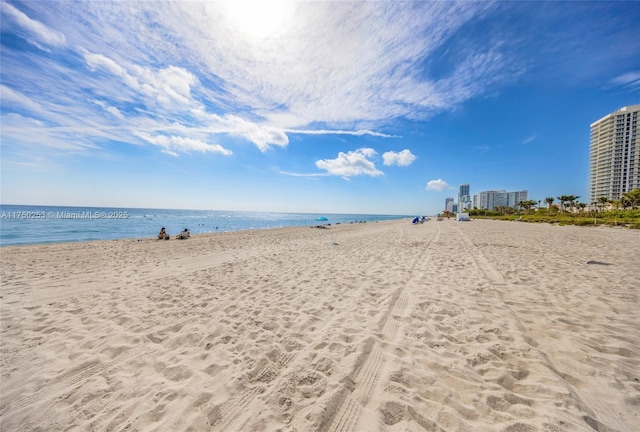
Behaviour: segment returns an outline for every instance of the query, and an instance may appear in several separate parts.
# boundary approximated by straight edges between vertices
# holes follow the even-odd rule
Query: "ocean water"
[[[59,207],[45,206],[0,205],[0,246],[119,239],[154,238],[163,226],[172,237],[187,227],[192,234],[300,226],[313,226],[321,224],[338,224],[392,220],[413,217],[400,215],[342,214],[319,214],[194,210],[140,209],[132,208]],[[321,217],[327,217],[326,221],[316,219]]]

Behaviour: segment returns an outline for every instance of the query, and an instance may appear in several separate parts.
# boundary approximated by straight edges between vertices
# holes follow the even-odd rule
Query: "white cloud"
[[[101,107],[106,111],[110,113],[117,118],[121,120],[124,120],[125,118],[121,112],[115,107],[114,106],[110,106],[102,101],[96,100],[94,100],[93,103]]]
[[[183,153],[193,151],[198,151],[204,153],[209,152],[221,154],[227,156],[232,154],[231,150],[226,149],[219,145],[212,145],[196,139],[186,137],[159,135],[152,136],[144,132],[133,132],[138,136],[151,144],[156,145],[162,148],[164,152],[172,155],[177,156],[178,152]]]
[[[640,71],[633,71],[626,73],[616,77],[609,81],[611,84],[629,87],[632,89],[636,89],[640,90]]]
[[[294,177],[306,177],[311,178],[329,176],[333,174],[327,173],[298,173],[279,170],[281,171],[277,171],[281,174],[286,175]]]
[[[316,166],[321,169],[325,170],[332,175],[341,176],[346,179],[353,176],[361,175],[378,176],[384,174],[376,168],[374,163],[369,159],[376,155],[375,149],[367,148],[362,148],[357,150],[344,153],[341,151],[336,159],[328,159],[316,161]]]
[[[115,107],[111,106],[108,106],[104,108],[113,115],[119,119],[121,119],[121,120],[125,118],[121,112]]]
[[[196,130],[212,134],[225,134],[242,137],[253,143],[263,152],[267,151],[271,146],[287,147],[289,140],[285,130],[262,123],[255,122],[247,120],[237,115],[229,114],[222,116],[215,114],[210,114],[201,109],[194,109],[191,114],[198,119],[200,125],[188,128],[182,128],[186,131],[190,130],[194,131]]]
[[[164,105],[168,105],[176,102],[185,105],[190,104],[192,99],[190,91],[192,86],[196,84],[198,80],[194,75],[179,67],[172,66],[159,70],[156,75],[151,77],[150,82],[154,90],[157,100]]]
[[[53,47],[66,46],[51,56],[12,57],[6,76],[21,76],[23,87],[15,80],[7,87],[33,101],[32,115],[56,124],[60,140],[67,130],[69,139],[84,130],[88,139],[131,141],[131,130],[140,132],[135,137],[175,136],[190,140],[188,145],[166,144],[174,152],[192,150],[210,139],[209,135],[221,134],[241,137],[253,143],[261,151],[289,145],[289,134],[370,136],[384,138],[398,138],[383,131],[396,118],[426,118],[482,93],[511,70],[498,45],[485,44],[458,59],[447,74],[431,79],[424,66],[459,28],[490,10],[490,4],[482,2],[397,2],[392,5],[384,2],[280,2],[277,8],[267,8],[274,16],[253,15],[279,24],[266,26],[258,32],[254,23],[238,22],[248,17],[228,12],[229,2],[122,3],[104,2],[79,2],[72,8],[54,8],[52,2],[31,2],[28,10],[30,15],[51,17],[46,26],[6,2],[2,8],[34,38]],[[326,161],[326,170],[382,175],[366,157],[369,165],[338,168]],[[411,163],[411,153],[382,155],[385,164],[404,165]],[[87,69],[75,68],[76,55],[84,57]],[[47,113],[35,115],[37,104]],[[22,71],[32,71],[32,75],[22,76]]]
[[[238,14],[230,13],[228,2],[193,3],[185,2],[166,4],[141,2],[125,14],[113,13],[114,4],[87,2],[74,11],[66,11],[74,23],[90,26],[84,34],[92,33],[99,37],[110,36],[110,46],[105,45],[101,54],[106,55],[115,47],[120,57],[131,64],[153,58],[157,64],[190,64],[189,70],[197,71],[201,78],[210,80],[222,89],[224,102],[247,108],[273,126],[290,129],[316,124],[351,127],[361,122],[386,122],[398,117],[424,118],[451,107],[485,90],[484,78],[505,78],[498,73],[508,60],[500,54],[500,45],[490,46],[479,52],[471,51],[448,76],[430,79],[421,66],[456,30],[492,7],[486,2],[398,2],[391,7],[383,2],[284,2],[278,9],[279,16],[291,17],[259,39],[246,33]],[[244,20],[252,14],[245,12],[239,16]]]
[[[198,84],[198,80],[194,75],[179,67],[171,66],[155,71],[150,68],[141,67],[134,64],[127,67],[123,66],[112,59],[99,54],[86,54],[85,59],[89,67],[93,70],[102,69],[122,79],[123,83],[143,95],[167,108],[178,108],[195,104],[191,96],[191,87]]]
[[[19,106],[32,111],[41,112],[42,108],[39,103],[35,102],[30,98],[25,95],[10,88],[4,85],[0,84],[0,98],[4,106]]]
[[[89,150],[99,148],[93,141],[99,136],[99,132],[91,129],[53,127],[46,122],[33,118],[14,113],[2,114],[1,121],[2,126],[1,131],[3,150],[17,143],[24,147],[34,149],[34,154],[41,154],[43,148],[53,149],[60,151],[79,153],[84,153]]]
[[[247,121],[237,116],[227,116],[220,119],[223,126],[226,126],[226,132],[232,135],[242,136],[252,142],[263,152],[267,151],[271,145],[283,147],[289,144],[289,139],[283,130],[278,128]]]
[[[522,141],[522,145],[526,145],[534,141],[537,137],[535,134],[526,138]]]
[[[85,60],[87,64],[92,70],[101,69],[106,70],[114,75],[124,78],[130,86],[134,87],[138,87],[137,82],[127,73],[125,69],[113,60],[102,55],[98,54],[91,54],[87,53],[85,56]]]
[[[438,180],[430,180],[427,184],[426,188],[427,190],[440,191],[452,188],[445,181],[441,179],[436,179]]]
[[[31,43],[41,48],[44,48],[39,44],[42,43],[52,46],[63,46],[65,43],[65,36],[61,33],[50,28],[41,22],[30,18],[24,13],[7,2],[2,2],[1,8],[24,30],[28,33],[27,40]]]
[[[412,164],[415,160],[416,156],[412,154],[410,150],[406,149],[399,152],[384,152],[383,157],[384,165],[389,166],[393,165],[404,166],[408,166]]]
[[[395,135],[391,135],[387,134],[364,129],[355,130],[351,131],[347,130],[338,130],[319,129],[315,130],[295,129],[284,129],[284,132],[292,134],[315,135],[340,135],[361,136],[368,135],[377,137],[390,138],[401,138],[401,136]]]

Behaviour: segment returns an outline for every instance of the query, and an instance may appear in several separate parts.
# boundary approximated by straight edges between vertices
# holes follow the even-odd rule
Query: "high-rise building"
[[[625,193],[640,187],[640,144],[638,140],[638,119],[640,111],[640,105],[626,106],[607,115],[590,125],[590,165],[589,188],[590,202],[594,203],[603,196],[610,200],[618,200]]]
[[[508,207],[517,208],[520,202],[529,200],[528,199],[528,191],[525,190],[523,191],[507,192],[507,205]]]
[[[454,198],[452,197],[447,197],[445,201],[445,210],[451,212],[455,211],[454,210]]]
[[[474,201],[478,209],[485,209],[490,211],[497,207],[507,207],[516,208],[521,201],[528,201],[528,191],[524,190],[515,192],[508,192],[504,190],[500,190],[498,191],[483,191],[474,196]]]
[[[468,184],[461,184],[459,188],[458,199],[458,207],[459,211],[463,211],[467,209],[471,208],[470,185]]]

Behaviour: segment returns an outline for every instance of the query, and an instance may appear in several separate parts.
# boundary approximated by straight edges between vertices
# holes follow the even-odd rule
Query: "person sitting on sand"
[[[165,227],[162,227],[158,235],[158,239],[162,239],[161,240],[165,239],[169,239],[170,237],[166,232]]]
[[[190,237],[190,233],[188,229],[186,228],[176,237],[179,239],[186,239]]]

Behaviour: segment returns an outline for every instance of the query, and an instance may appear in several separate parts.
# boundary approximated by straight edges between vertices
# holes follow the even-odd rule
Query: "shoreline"
[[[637,257],[640,253],[640,232],[632,230],[586,230],[576,227],[480,220],[464,223],[431,221],[415,226],[405,219],[373,223],[333,225],[325,230],[307,226],[201,234],[186,240],[103,240],[91,242],[12,246],[2,249],[0,422],[6,429],[89,430],[350,430],[567,430],[632,430],[639,422],[640,337],[638,327]]]
[[[76,209],[60,207],[69,211],[68,215],[74,215],[78,217],[68,217],[50,207],[34,207],[32,212],[28,207],[3,208],[0,247],[35,244],[45,244],[107,240],[154,238],[163,225],[170,234],[189,226],[193,234],[211,233],[313,225],[319,223],[314,215],[307,213],[287,213],[223,211],[159,210],[153,212],[147,209],[125,209],[121,211],[106,210],[99,208],[85,208],[80,212]],[[349,214],[328,214],[330,223],[349,223],[361,221],[377,221],[405,219],[410,216],[395,215]]]
[[[118,242],[122,241],[137,242],[148,242],[157,240],[155,236],[117,238],[113,239],[70,240],[68,241],[52,241],[44,243],[35,243],[13,244],[6,245],[0,244],[0,250],[13,247],[20,248],[34,246],[51,246],[69,244],[80,244],[100,242]],[[589,224],[583,225],[565,224],[557,222],[539,221],[527,221],[509,220],[485,218],[475,218],[470,221],[490,221],[506,223],[510,223],[514,222],[532,224],[541,224],[556,227],[564,227],[569,226],[590,229],[602,229],[635,230],[626,224],[610,225],[604,223],[598,224]],[[272,230],[283,230],[303,228],[318,228],[320,224],[316,225],[298,225],[242,229],[223,231],[196,233],[191,234],[191,238],[204,238],[229,233],[256,232]],[[326,223],[321,225],[331,227],[346,225],[371,224],[382,223],[390,223],[406,221],[411,221],[411,217],[399,217],[399,219],[394,219],[359,222],[350,222]],[[453,218],[449,220],[443,218],[443,221],[456,222]],[[426,223],[439,223],[433,219]],[[174,233],[170,240],[177,240]]]
[[[14,244],[4,245],[0,244],[0,250],[14,247],[19,248],[35,246],[50,246],[70,244],[82,244],[100,242],[150,242],[161,241],[154,236],[136,237],[131,237],[111,239],[72,240],[66,241],[54,241],[43,243],[34,243]],[[228,233],[233,233],[256,232],[272,230],[283,230],[303,228],[317,228],[319,225],[293,225],[291,226],[282,226],[258,228],[251,228],[223,231],[196,233],[192,233],[190,238],[206,238],[211,236],[215,236]],[[329,222],[322,225],[330,227],[344,225],[371,224],[403,221],[411,218],[404,217],[398,219],[362,222],[334,223]],[[170,240],[176,240],[176,234],[172,234]]]

